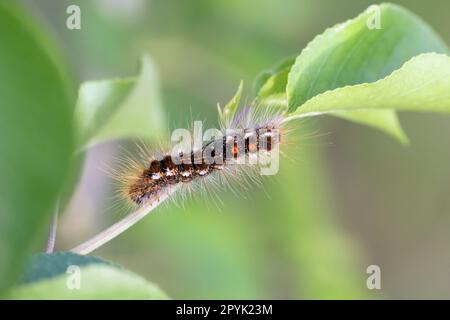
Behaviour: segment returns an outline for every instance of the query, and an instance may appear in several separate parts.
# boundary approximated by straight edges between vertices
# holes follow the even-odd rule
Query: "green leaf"
[[[269,75],[265,79],[265,83],[261,85],[257,96],[258,106],[278,107],[282,109],[287,109],[286,87],[290,70],[296,59],[287,59],[276,67],[273,72],[265,72]],[[341,118],[370,126],[374,126],[397,139],[400,142],[405,145],[409,143],[408,138],[401,128],[396,115],[392,110],[375,110],[365,112],[363,117],[360,113],[354,114],[350,112],[342,113],[335,113],[334,115]],[[259,79],[256,80],[261,81],[265,74],[261,74]],[[258,81],[254,83],[257,85]]]
[[[390,75],[379,81],[340,88],[319,95],[309,100],[300,108],[289,116],[293,118],[312,116],[321,114],[352,111],[363,112],[384,109],[389,109],[401,111],[408,111],[431,112],[450,113],[450,57],[446,55],[433,53],[427,53],[415,57],[403,65],[400,69],[395,71]]]
[[[230,126],[230,121],[232,120],[237,109],[238,109],[240,100],[242,95],[243,87],[243,82],[241,79],[241,81],[237,90],[237,91],[232,99],[227,103],[223,109],[220,108],[220,105],[218,105],[219,119],[220,123],[221,123],[226,127]]]
[[[257,76],[253,84],[253,88],[255,95],[255,96],[259,96],[262,88],[266,83],[272,76],[275,76],[280,73],[287,70],[288,71],[290,70],[295,61],[295,57],[289,57],[282,60],[278,63],[272,68],[268,70],[263,71],[259,74]],[[285,93],[285,89],[287,82],[287,78],[285,84],[284,82],[284,86],[283,90]],[[266,92],[267,94],[267,89]]]
[[[75,113],[80,133],[79,148],[112,139],[139,137],[149,139],[155,139],[164,133],[166,123],[161,103],[158,80],[153,62],[148,56],[143,56],[141,63],[141,69],[137,78],[129,78],[87,82],[82,84],[79,91]]]
[[[28,268],[26,269],[21,281],[21,283],[28,283],[35,282],[40,280],[54,277],[65,273],[70,265],[84,266],[95,263],[104,263],[110,265],[110,263],[97,257],[79,255],[69,252],[58,252],[51,254],[41,253],[32,256],[28,264]]]
[[[334,116],[357,123],[365,125],[374,127],[390,135],[402,144],[405,145],[409,145],[409,140],[407,136],[403,130],[400,124],[396,113],[392,110],[372,110],[368,111],[364,111],[363,115],[359,112],[339,112],[333,113]]]
[[[363,13],[354,19],[331,28],[315,38],[302,52],[298,57],[289,75],[287,87],[287,94],[289,111],[293,112],[307,101],[318,94],[340,87],[379,80],[398,68],[409,59],[421,53],[430,52],[447,53],[448,49],[442,41],[426,23],[410,12],[398,6],[390,4],[383,4],[379,6],[371,6]],[[405,136],[399,125],[395,114],[389,110],[382,110],[382,115],[376,117],[372,111],[370,114],[360,113],[342,116],[348,119],[377,127],[401,139]],[[376,19],[378,11],[380,15],[381,29],[369,28],[367,24]],[[380,122],[379,117],[388,121]]]
[[[421,53],[434,51],[445,54],[448,50],[446,46],[427,24],[408,11],[398,6],[390,4],[381,4],[383,5],[369,7],[366,11],[354,19],[338,25],[325,31],[322,35],[317,36],[300,54],[291,70],[287,88],[289,110],[293,111],[309,99],[320,93],[343,86],[379,80],[398,68],[409,59]],[[368,29],[367,22],[373,18],[374,12],[377,7],[380,12],[381,29]]]
[[[0,108],[0,148],[2,152],[0,160],[0,292],[16,280],[21,270],[22,265],[34,245],[44,245],[43,237],[46,231],[51,213],[54,208],[58,194],[68,173],[73,152],[73,128],[72,117],[73,95],[64,69],[55,49],[40,31],[40,26],[36,24],[20,10],[9,4],[0,2],[0,92],[1,101]]]
[[[82,256],[67,252],[51,254],[43,254],[33,257],[31,265],[25,278],[25,282],[11,289],[7,298],[12,299],[168,299],[167,295],[158,288],[141,277],[111,263],[97,258]],[[74,288],[79,278],[79,289]]]
[[[275,67],[272,72],[267,72],[268,76],[262,85],[260,85],[257,95],[257,100],[260,105],[272,106],[276,106],[287,110],[287,104],[286,89],[288,78],[289,73],[293,64],[296,60],[294,58],[290,58],[285,60]],[[262,73],[256,81],[262,82],[264,75]],[[258,82],[255,82],[255,86],[258,86]]]
[[[258,95],[258,100],[266,105],[276,105],[286,109],[287,105],[287,102],[285,90],[288,76],[289,72],[289,69],[286,69],[268,78],[266,82],[262,87]]]

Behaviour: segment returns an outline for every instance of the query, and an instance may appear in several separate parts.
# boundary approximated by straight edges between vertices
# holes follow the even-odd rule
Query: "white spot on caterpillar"
[[[161,174],[159,172],[157,173],[153,173],[151,176],[151,177],[153,180],[157,180],[161,178]]]

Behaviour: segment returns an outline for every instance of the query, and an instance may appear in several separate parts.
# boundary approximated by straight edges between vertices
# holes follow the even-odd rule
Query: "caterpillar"
[[[173,195],[181,190],[188,191],[180,194],[186,195],[198,185],[210,191],[215,174],[223,178],[221,185],[232,185],[230,178],[237,177],[238,181],[251,181],[260,184],[255,174],[259,168],[261,175],[275,174],[278,170],[279,145],[281,141],[285,142],[290,128],[286,128],[287,121],[280,109],[266,106],[262,108],[252,106],[244,109],[228,120],[221,119],[221,127],[219,137],[208,139],[201,143],[199,147],[183,148],[174,147],[171,152],[161,153],[153,152],[145,147],[141,147],[141,161],[131,155],[121,160],[122,166],[117,169],[112,169],[109,174],[120,183],[119,196],[136,210],[94,237],[70,250],[79,254],[87,254],[109,241],[133,225],[167,199],[174,199]],[[240,174],[247,176],[241,179]]]
[[[182,148],[175,148],[170,152],[162,152],[157,156],[153,154],[146,148],[141,148],[143,161],[131,160],[127,162],[126,170],[122,170],[118,177],[121,184],[121,197],[126,199],[132,206],[141,206],[149,202],[158,202],[168,189],[174,189],[192,190],[192,183],[202,184],[203,179],[218,174],[225,178],[225,182],[232,177],[242,173],[256,181],[254,173],[263,166],[268,166],[274,160],[278,161],[278,155],[283,119],[278,110],[265,107],[262,112],[258,107],[253,106],[245,108],[224,124],[214,138],[202,142],[201,147]],[[278,163],[276,163],[276,172],[278,169]]]

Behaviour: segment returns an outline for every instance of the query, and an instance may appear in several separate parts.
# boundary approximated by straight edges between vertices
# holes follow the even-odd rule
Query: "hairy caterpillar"
[[[285,143],[287,134],[290,130],[285,126],[288,122],[281,109],[266,106],[260,108],[255,104],[227,118],[221,118],[221,129],[216,132],[215,138],[208,139],[196,147],[189,150],[190,145],[184,145],[181,149],[176,146],[169,152],[155,153],[147,148],[141,147],[141,161],[131,155],[121,161],[121,168],[109,170],[112,177],[120,183],[120,198],[124,199],[134,208],[133,212],[94,237],[70,250],[79,254],[87,254],[109,241],[132,226],[167,199],[172,198],[175,193],[179,193],[183,196],[188,194],[198,186],[208,191],[212,189],[214,183],[220,187],[235,185],[229,180],[235,178],[241,182],[261,184],[257,177],[258,169],[260,175],[269,175],[276,174],[278,170],[279,148],[281,140]],[[222,180],[215,180],[216,175]]]
[[[183,190],[192,190],[192,183],[203,185],[203,181],[212,175],[217,175],[221,176],[226,185],[227,180],[240,174],[246,175],[256,181],[254,173],[263,166],[268,167],[272,161],[278,161],[279,144],[281,140],[282,117],[277,109],[268,108],[260,109],[254,106],[245,108],[224,124],[213,138],[205,141],[198,147],[180,149],[175,148],[170,152],[163,152],[157,155],[145,148],[141,148],[143,162],[132,159],[125,161],[125,168],[119,171],[118,178],[121,184],[121,196],[134,206],[141,206],[149,202],[160,202],[168,191]],[[265,173],[261,170],[261,174],[273,174],[277,172]],[[274,170],[278,171],[278,162]]]

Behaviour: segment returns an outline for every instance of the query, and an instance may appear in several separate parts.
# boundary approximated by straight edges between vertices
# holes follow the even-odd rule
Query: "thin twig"
[[[82,255],[86,255],[90,253],[98,248],[116,237],[139,221],[152,211],[171,196],[174,193],[178,190],[179,186],[173,186],[160,195],[158,201],[149,201],[141,207],[135,211],[129,214],[124,218],[103,231],[92,238],[70,250],[72,252]]]
[[[56,240],[57,226],[58,222],[59,204],[59,200],[58,200],[55,206],[55,208],[53,214],[52,221],[49,233],[47,242],[46,253],[53,253],[55,245]]]

